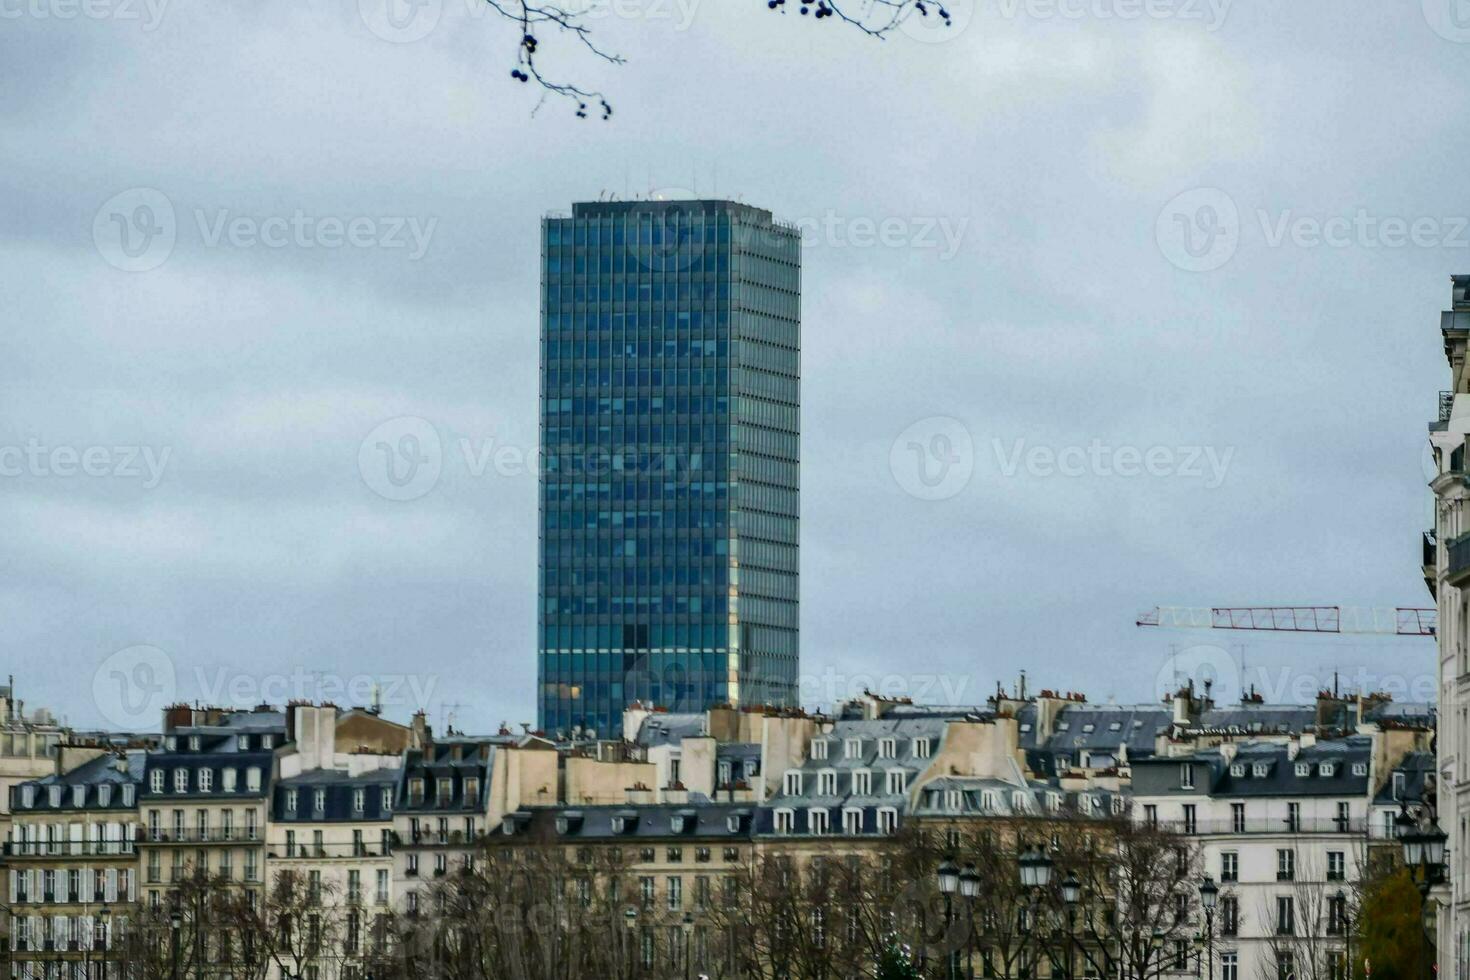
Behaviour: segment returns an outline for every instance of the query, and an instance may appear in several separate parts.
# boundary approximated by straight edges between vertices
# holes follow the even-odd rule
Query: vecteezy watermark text
[[[1202,480],[1207,488],[1215,489],[1222,485],[1235,451],[1234,447],[1153,445],[1146,448],[1131,445],[1111,446],[1096,438],[1085,446],[1077,445],[1058,446],[1036,445],[1028,446],[1025,439],[1013,439],[1008,447],[1000,438],[992,439],[992,447],[1001,475],[1012,478],[1023,472],[1034,477],[1173,477]]]
[[[141,480],[145,489],[153,489],[159,485],[171,455],[171,447],[94,445],[81,447],[68,445],[47,446],[34,437],[20,445],[0,445],[0,477],[72,478],[76,477],[130,479]]]

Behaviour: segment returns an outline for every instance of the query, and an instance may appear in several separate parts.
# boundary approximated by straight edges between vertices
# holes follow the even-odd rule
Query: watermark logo
[[[405,416],[388,420],[377,426],[361,443],[358,456],[359,472],[364,482],[373,492],[386,499],[396,501],[411,501],[424,496],[435,487],[441,475],[443,458],[441,441],[437,431],[431,423],[419,417]]]
[[[1155,230],[1157,243],[1165,257],[1178,268],[1192,272],[1204,272],[1216,270],[1229,262],[1239,246],[1240,232],[1239,211],[1233,199],[1221,189],[1205,187],[1181,193],[1168,202],[1157,217]]]
[[[1021,18],[1040,21],[1093,19],[1106,21],[1169,20],[1201,22],[1207,32],[1212,32],[1222,27],[1233,0],[995,0],[1000,17],[1010,20]]]
[[[693,219],[694,212],[688,203],[696,200],[696,194],[684,188],[668,187],[652,192],[651,197],[654,202],[665,202],[654,211],[648,231],[651,241],[640,241],[633,251],[641,266],[650,271],[680,271],[697,267],[701,264],[705,251],[702,225],[696,224]],[[640,226],[639,235],[644,233]]]
[[[1470,0],[1422,0],[1422,9],[1425,20],[1436,34],[1450,41],[1458,43],[1470,43]]]
[[[921,43],[936,44],[951,40],[964,32],[974,18],[976,12],[977,0],[953,0],[953,2],[918,2],[909,9],[900,22],[899,29],[903,35]]]
[[[411,43],[422,39],[434,31],[443,13],[443,0],[357,0],[360,17],[371,33],[383,40],[393,43]]]
[[[936,501],[952,498],[967,486],[973,474],[975,459],[973,439],[965,426],[959,420],[945,416],[935,416],[920,420],[907,428],[894,440],[890,450],[889,465],[894,479],[905,492],[919,499]]]
[[[1207,489],[1216,489],[1223,484],[1235,451],[1235,447],[1153,445],[1146,448],[1128,445],[1113,446],[1094,438],[1088,445],[1049,446],[1045,445],[1028,445],[1025,439],[1013,439],[1008,446],[999,438],[991,440],[999,472],[1009,479],[1024,472],[1027,476],[1044,478],[1059,476],[1068,478],[1093,477],[1175,477],[1201,480]]]
[[[93,224],[93,239],[98,252],[111,266],[126,272],[142,272],[154,269],[166,262],[174,247],[177,231],[176,217],[172,203],[163,193],[154,188],[140,188],[127,189],[107,200],[96,213]]]
[[[204,247],[215,248],[223,244],[237,249],[282,249],[289,248],[334,250],[345,248],[359,249],[407,250],[408,261],[418,261],[426,253],[438,223],[437,217],[422,219],[416,216],[313,216],[298,208],[290,215],[270,215],[263,217],[235,213],[227,208],[219,208],[210,213],[202,209],[194,209],[195,223]]]
[[[41,20],[71,21],[80,18],[97,21],[141,22],[143,30],[150,32],[157,29],[163,18],[169,0],[0,0],[0,20],[14,20],[26,17]]]
[[[137,645],[120,650],[106,657],[94,673],[92,687],[94,702],[106,722],[125,730],[153,729],[158,723],[162,709],[176,701],[177,680],[173,661],[163,650],[149,645]]]

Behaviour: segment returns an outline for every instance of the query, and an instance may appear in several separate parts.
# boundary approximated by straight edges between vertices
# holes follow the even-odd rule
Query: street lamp
[[[1395,827],[1402,849],[1404,862],[1417,886],[1421,897],[1421,926],[1420,975],[1430,979],[1427,960],[1427,947],[1429,943],[1427,927],[1428,900],[1431,889],[1442,881],[1447,835],[1431,822],[1429,829],[1422,829],[1416,819],[1410,815],[1406,803],[1401,805],[1401,813],[1395,820]]]
[[[1339,888],[1334,896],[1337,911],[1338,923],[1343,932],[1345,943],[1345,957],[1347,966],[1351,969],[1352,959],[1351,943],[1352,935],[1352,930],[1348,906],[1348,896],[1343,889]]]
[[[1069,872],[1061,884],[1062,897],[1066,907],[1068,929],[1067,966],[1066,975],[1071,980],[1076,960],[1075,952],[1076,934],[1076,909],[1081,900],[1082,886],[1075,874]]]
[[[685,976],[688,977],[692,966],[691,943],[696,921],[692,912],[686,911],[682,918],[682,927],[684,939],[684,956]]]
[[[110,907],[104,904],[100,909],[98,915],[101,922],[102,943],[101,966],[101,973],[104,980],[108,977],[108,969],[110,933],[110,922],[111,912]],[[90,980],[90,973],[88,964],[88,980]],[[95,933],[92,939],[95,945]]]
[[[1208,974],[1208,980],[1213,980],[1213,947],[1214,913],[1217,906],[1219,889],[1212,877],[1207,875],[1203,879],[1199,887],[1199,893],[1206,920],[1206,935]]]
[[[636,975],[634,947],[638,918],[638,909],[630,904],[623,913],[624,920],[629,976]]]
[[[1039,893],[1049,885],[1054,862],[1041,847],[1029,847],[1020,854],[1018,861],[1022,887],[1031,892],[1031,918],[1034,919]]]
[[[948,948],[948,941],[953,921],[952,897],[960,885],[961,873],[959,868],[952,859],[947,858],[937,868],[937,881],[939,890],[944,898],[945,907],[944,952],[946,963],[946,974],[949,980],[956,980],[956,959],[955,952]]]
[[[179,910],[176,906],[170,914],[172,975],[173,980],[179,980],[180,933],[182,922]]]
[[[981,878],[973,863],[967,863],[959,877],[959,892],[966,901],[967,921],[966,944],[966,970],[969,980],[974,980],[973,950],[975,937],[974,930],[974,907],[979,895]]]

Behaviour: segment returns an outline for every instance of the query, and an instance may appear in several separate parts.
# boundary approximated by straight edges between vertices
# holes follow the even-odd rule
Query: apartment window
[[[1246,808],[1243,802],[1231,803],[1232,827],[1233,833],[1245,833],[1246,829]]]
[[[204,793],[212,792],[213,786],[213,770],[205,768],[198,771],[198,784],[199,792]]]
[[[1335,936],[1344,934],[1347,916],[1346,901],[1346,895],[1340,898],[1334,895],[1328,901],[1328,919],[1327,928],[1328,934]]]
[[[154,793],[162,793],[164,789],[165,772],[160,769],[155,769],[150,774],[150,791]],[[26,807],[30,805],[30,800],[23,797],[23,803]]]
[[[808,831],[812,834],[824,834],[828,833],[829,812],[825,809],[813,809],[808,811]]]
[[[792,833],[794,826],[794,811],[789,809],[778,809],[774,812],[775,828],[777,833]]]
[[[851,790],[854,795],[870,795],[872,784],[872,771],[865,769],[852,770],[851,778],[852,782]]]
[[[249,767],[246,772],[246,781],[247,791],[252,792],[258,792],[261,787],[261,770],[257,767]]]
[[[366,790],[362,788],[357,788],[353,790],[352,803],[353,812],[359,815],[363,814],[365,809],[366,794]]]
[[[828,742],[824,739],[816,739],[811,744],[811,758],[815,760],[826,760],[828,757]]]
[[[918,738],[913,741],[913,757],[922,759],[930,757],[932,750],[932,742],[928,737]]]
[[[1300,778],[1309,777],[1311,773],[1311,767],[1310,763],[1302,762],[1298,762],[1295,766],[1295,775]]]
[[[464,799],[466,803],[473,803],[479,800],[479,781],[477,777],[472,776],[464,778]],[[677,782],[677,768],[673,779]]]
[[[1345,852],[1339,851],[1329,851],[1327,855],[1327,881],[1345,881]]]
[[[260,737],[261,748],[266,750],[274,748],[274,736],[271,734],[262,734]]]
[[[858,738],[850,738],[845,740],[844,745],[844,754],[847,759],[857,759],[862,757],[862,739]]]
[[[436,799],[437,806],[448,806],[452,801],[453,794],[452,783],[452,779],[448,777],[442,777],[437,780]]]
[[[1276,953],[1276,973],[1279,980],[1297,980],[1294,955],[1292,951],[1283,950]]]
[[[683,859],[683,851],[681,847],[668,847],[666,853],[666,862],[673,864],[682,863]]]
[[[237,751],[241,752],[245,752],[249,750],[249,736],[244,734],[237,736],[236,745]]]
[[[389,871],[385,869],[379,869],[376,873],[376,891],[375,898],[376,904],[385,905],[389,902],[390,882]]]
[[[800,795],[802,791],[802,785],[803,781],[801,772],[796,770],[785,772],[784,781],[784,791],[786,795]]]
[[[668,876],[666,880],[666,896],[667,908],[671,911],[676,911],[682,908],[682,876]]]
[[[246,839],[252,841],[256,840],[258,832],[257,821],[257,812],[253,809],[247,809],[245,812],[245,823]]]
[[[179,793],[186,793],[188,790],[189,779],[188,778],[188,770],[183,768],[176,768],[173,772],[173,784],[174,792]]]
[[[1336,808],[1336,816],[1335,820],[1338,832],[1347,832],[1350,828],[1350,804],[1346,801],[1338,801]]]
[[[122,787],[121,796],[122,794],[122,805],[125,807],[130,807],[134,805],[134,787],[130,783]]]
[[[1184,834],[1195,834],[1197,831],[1196,804],[1185,804],[1182,806]]]
[[[894,769],[886,771],[886,792],[890,795],[896,795],[906,793],[908,773],[904,770]]]
[[[1230,765],[1230,773],[1233,778],[1244,778],[1246,774],[1246,768],[1244,764],[1238,763]]]
[[[861,834],[863,810],[856,808],[845,808],[842,815],[843,825],[843,834],[851,836]]]
[[[1151,828],[1156,828],[1158,824],[1157,806],[1153,804],[1144,804],[1144,820],[1146,825]]]
[[[288,813],[295,813],[298,809],[299,795],[297,790],[293,788],[287,790],[285,794],[285,808]]]
[[[1180,789],[1190,790],[1194,789],[1194,777],[1193,768],[1190,763],[1182,763],[1179,768],[1180,784]]]
[[[1237,953],[1233,952],[1226,952],[1221,955],[1221,980],[1240,980],[1239,973],[1239,958]]]
[[[1269,774],[1270,767],[1269,763],[1254,763],[1252,766],[1252,776],[1255,778],[1266,778]]]
[[[257,857],[257,852],[253,849],[244,851],[244,879],[251,882],[258,880]]]
[[[1366,763],[1360,762],[1355,762],[1352,767],[1352,774],[1356,777],[1366,777],[1368,773],[1368,767]]]
[[[1234,936],[1238,934],[1239,928],[1239,899],[1231,894],[1219,898],[1219,910],[1222,936]]]
[[[1287,831],[1295,833],[1300,831],[1300,804],[1296,802],[1288,802]]]
[[[381,796],[381,809],[385,812],[391,812],[393,808],[393,790],[389,788],[383,788]]]
[[[190,752],[199,752],[201,749],[201,737],[197,735],[191,735],[188,740],[188,747]]]
[[[885,737],[879,740],[879,757],[887,759],[895,758],[897,753],[897,743],[895,738],[891,737]]]
[[[877,812],[878,829],[881,834],[891,834],[896,833],[898,821],[898,814],[896,809],[891,807],[882,807]]]
[[[818,775],[818,794],[825,796],[833,796],[837,795],[837,775],[836,770],[822,770]]]
[[[1333,762],[1322,762],[1319,766],[1319,774],[1323,777],[1331,777],[1335,776],[1336,770],[1336,764]]]
[[[314,791],[313,808],[315,813],[320,814],[324,812],[326,795],[325,789],[319,788]]]
[[[1221,860],[1220,881],[1225,882],[1238,882],[1238,853],[1234,851],[1221,852]]]
[[[1294,904],[1292,896],[1278,896],[1276,900],[1276,934],[1281,935],[1294,935]]]
[[[1295,881],[1295,852],[1291,849],[1277,849],[1277,881]]]
[[[641,904],[645,907],[649,907],[653,905],[655,900],[655,878],[646,876],[639,879]]]
[[[237,770],[233,768],[226,768],[222,770],[222,788],[224,792],[229,793],[235,792],[237,788]]]

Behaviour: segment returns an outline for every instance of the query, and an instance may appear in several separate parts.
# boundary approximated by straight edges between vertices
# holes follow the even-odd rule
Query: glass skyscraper
[[[548,732],[580,726],[616,738],[623,708],[636,698],[678,711],[701,710],[715,703],[795,705],[798,683],[800,236],[795,228],[774,221],[770,212],[725,200],[576,203],[570,216],[549,216],[542,227],[541,448],[539,591],[539,724]]]

